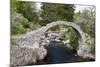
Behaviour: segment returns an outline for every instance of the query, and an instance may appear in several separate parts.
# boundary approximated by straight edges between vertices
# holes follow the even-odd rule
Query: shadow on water
[[[84,59],[78,56],[75,56],[75,51],[73,51],[69,49],[62,47],[59,43],[55,42],[51,42],[49,46],[45,48],[48,50],[47,55],[44,60],[40,61],[38,61],[36,65],[45,64],[52,64],[65,63],[71,63],[78,62],[82,62],[95,61],[91,59]]]

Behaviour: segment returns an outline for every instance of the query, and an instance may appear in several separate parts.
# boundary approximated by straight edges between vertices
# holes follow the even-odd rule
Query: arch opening
[[[75,27],[77,25],[72,22],[70,22],[71,24],[70,24],[66,22],[66,24],[65,23],[59,23],[59,22],[57,24],[55,24],[52,26],[49,27],[45,30],[45,34],[47,31],[53,27],[58,25],[65,25],[72,28],[75,32],[77,34],[78,40],[82,42],[83,39],[81,32],[79,31],[79,29],[77,29],[77,27]],[[71,25],[73,23],[74,25]],[[54,22],[55,23],[55,22]],[[48,25],[49,26],[49,25]],[[74,25],[75,25],[75,26]],[[79,28],[79,27],[78,28]]]

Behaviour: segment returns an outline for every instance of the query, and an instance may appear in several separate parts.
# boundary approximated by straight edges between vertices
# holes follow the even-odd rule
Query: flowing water
[[[49,46],[47,48],[48,52],[46,53],[48,53],[44,60],[38,62],[37,65],[44,64],[54,64],[63,63],[67,63],[80,62],[93,61],[95,60],[88,59],[84,59],[78,56],[75,56],[75,51],[72,51],[66,48],[62,47],[59,43],[55,42],[51,42]]]

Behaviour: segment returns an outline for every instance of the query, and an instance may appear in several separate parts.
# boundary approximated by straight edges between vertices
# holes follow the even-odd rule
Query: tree
[[[39,22],[39,18],[36,11],[36,3],[32,2],[22,1],[11,0],[11,34],[15,34],[13,35],[19,34],[23,34],[29,30],[34,30],[40,27],[42,26],[37,22]]]
[[[75,6],[70,4],[61,4],[47,3],[42,3],[42,8],[41,6],[42,11],[41,16],[46,24],[49,22],[60,20],[71,21],[73,21],[74,9]]]
[[[80,14],[77,18],[77,22],[76,20],[77,24],[79,24],[83,31],[87,33],[92,37],[95,37],[95,7],[93,6],[91,7],[90,7],[86,9],[85,9],[81,12],[80,13]]]
[[[17,1],[16,4],[15,9],[17,10],[14,10],[18,13],[20,13],[26,18],[30,21],[37,22],[38,20],[38,18],[36,10],[36,4],[33,2],[21,1]]]

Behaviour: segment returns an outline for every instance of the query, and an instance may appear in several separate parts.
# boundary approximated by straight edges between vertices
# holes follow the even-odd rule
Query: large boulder
[[[85,44],[83,45],[79,45],[79,47],[77,51],[78,56],[83,57],[81,58],[86,58],[95,59],[95,57],[92,53],[91,55],[91,46]]]
[[[32,38],[32,36],[28,36],[28,37],[24,35],[23,37],[13,38],[11,38],[11,46],[10,44],[11,48],[10,53],[11,57],[10,55],[11,59],[10,57],[11,65],[12,66],[19,66],[31,64],[34,64],[38,61],[36,60],[40,60],[45,59],[43,58],[47,55],[47,51],[42,44],[41,46],[40,43],[34,40],[36,39]]]
[[[10,62],[11,66],[17,66],[22,65],[35,64],[36,62],[36,50],[31,48],[23,47],[17,46],[15,45],[11,45],[10,58]]]
[[[47,54],[47,51],[43,46],[37,49],[36,50],[36,58],[37,60],[41,60],[44,59]]]
[[[35,47],[31,48],[33,47],[19,46],[15,45],[11,45],[11,49],[10,53],[11,57],[10,59],[11,63],[11,66],[18,66],[31,64],[35,64],[37,60],[41,60],[44,59],[47,54],[47,50],[45,48],[41,46],[40,48],[33,48]]]
[[[84,58],[96,59],[95,58],[95,38],[91,37],[89,37],[91,36],[86,33],[84,33],[85,35],[85,42],[84,43],[80,42],[79,41],[79,46],[77,52],[78,55]]]

